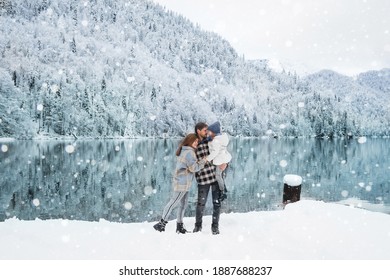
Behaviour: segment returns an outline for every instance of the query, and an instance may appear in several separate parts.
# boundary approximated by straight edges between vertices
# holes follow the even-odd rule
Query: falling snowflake
[[[2,144],[4,145],[1,145],[1,151],[5,153],[6,152],[8,151],[8,146],[6,144]]]
[[[281,160],[279,163],[280,166],[282,167],[286,167],[288,164],[289,163],[285,160]]]
[[[366,143],[367,139],[366,137],[359,137],[358,139],[358,143],[361,144],[362,144]]]
[[[365,188],[367,192],[369,192],[373,189],[372,188],[371,186],[366,186],[366,188]]]
[[[116,146],[115,147],[115,151],[120,151],[120,147],[118,145]]]
[[[157,117],[155,115],[151,115],[153,116],[150,116],[150,120],[155,121]]]
[[[124,204],[124,208],[127,210],[131,210],[132,209],[132,205],[131,202],[125,202]]]
[[[273,131],[270,129],[266,131],[266,134],[269,135],[273,134]]]
[[[347,197],[348,197],[349,192],[347,190],[343,190],[341,193],[342,196],[346,198]]]
[[[130,83],[135,81],[135,77],[131,76],[132,77],[127,77],[127,82],[129,82]]]
[[[303,102],[299,102],[298,105],[299,108],[304,108],[305,107],[305,103]]]
[[[141,162],[142,160],[143,162],[143,157],[142,156],[138,156],[137,159],[137,161]]]
[[[88,21],[87,20],[83,20],[82,23],[83,26],[86,27],[88,26]]]
[[[270,181],[275,181],[276,180],[276,176],[274,175],[270,175],[269,178]]]
[[[43,111],[43,105],[42,104],[38,104],[37,107],[38,112],[39,111]]]
[[[54,85],[51,85],[50,90],[55,93],[59,91],[60,87],[56,84],[52,84]]]
[[[34,206],[38,207],[40,204],[40,203],[39,199],[35,198],[35,200],[34,198],[32,202]]]
[[[75,147],[72,145],[68,145],[65,147],[65,151],[70,154],[74,152],[75,151]]]
[[[149,186],[146,186],[144,189],[144,194],[147,196],[151,196],[149,195],[153,194],[153,187]]]

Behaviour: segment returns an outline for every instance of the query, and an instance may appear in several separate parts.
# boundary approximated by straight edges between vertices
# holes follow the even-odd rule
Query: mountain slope
[[[379,71],[371,71],[359,74],[357,79],[360,84],[375,90],[386,93],[388,98],[390,98],[389,93],[390,95],[390,69],[383,69]]]
[[[2,102],[0,108],[0,137],[30,138],[45,135],[53,136],[100,137],[125,137],[181,135],[193,130],[194,124],[199,121],[209,122],[219,119],[230,134],[249,136],[308,136],[379,135],[389,135],[389,113],[383,109],[384,95],[371,98],[372,90],[352,80],[346,90],[358,89],[361,94],[367,95],[367,107],[353,108],[362,98],[340,104],[339,98],[346,94],[338,90],[336,98],[328,87],[319,86],[318,81],[310,78],[300,79],[296,74],[275,72],[264,63],[245,60],[237,54],[230,44],[215,33],[205,32],[184,18],[153,3],[141,0],[94,0],[88,1],[68,0],[24,1],[20,0],[10,1],[2,1],[0,21],[0,90]],[[328,76],[329,86],[344,82]],[[360,88],[367,88],[367,92],[360,91]]]

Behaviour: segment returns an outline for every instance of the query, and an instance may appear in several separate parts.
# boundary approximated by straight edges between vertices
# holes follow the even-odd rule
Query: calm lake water
[[[132,222],[153,221],[159,219],[163,208],[168,201],[171,193],[171,183],[175,162],[174,154],[179,140],[154,140],[56,141],[0,141],[0,221],[15,217],[22,220],[45,219],[68,219],[94,221],[101,219],[122,222]],[[229,191],[227,200],[223,202],[223,212],[240,212],[277,210],[282,200],[283,178],[285,174],[296,174],[303,177],[301,199],[310,199],[349,204],[375,211],[390,213],[390,139],[367,139],[361,143],[355,139],[349,140],[285,139],[253,139],[232,138],[229,149],[234,157],[227,173],[226,183]],[[190,202],[185,216],[194,216],[196,197],[195,183],[190,193]],[[209,215],[211,208],[211,201],[207,210]]]

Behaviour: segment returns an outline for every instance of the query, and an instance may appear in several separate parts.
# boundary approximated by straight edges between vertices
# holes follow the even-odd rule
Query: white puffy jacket
[[[229,142],[229,138],[227,134],[225,132],[214,137],[212,141],[208,143],[209,147],[210,155],[206,157],[208,161],[213,161],[214,166],[215,165],[220,165],[224,163],[229,163],[232,158],[231,154],[227,151],[227,147]]]

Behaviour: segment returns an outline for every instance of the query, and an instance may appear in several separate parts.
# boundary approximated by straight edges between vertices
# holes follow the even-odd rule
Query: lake
[[[154,221],[159,219],[163,208],[170,198],[172,176],[175,165],[175,151],[179,140],[165,139],[97,140],[58,141],[52,140],[42,141],[14,141],[3,139],[0,143],[0,221],[15,217],[22,220],[47,219],[64,219],[94,221],[102,219],[117,222],[133,222]],[[231,138],[229,149],[234,157],[227,173],[228,199],[223,202],[222,209],[224,213],[237,212],[280,210],[283,188],[283,177],[287,174],[297,174],[303,178],[301,198],[341,203],[380,212],[390,214],[390,139],[363,138],[359,139],[275,139]],[[196,187],[195,183],[190,192],[189,206],[185,216],[194,216],[196,204]],[[210,214],[211,204],[209,200],[206,214]],[[175,218],[175,210],[171,218]]]

